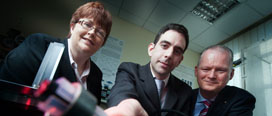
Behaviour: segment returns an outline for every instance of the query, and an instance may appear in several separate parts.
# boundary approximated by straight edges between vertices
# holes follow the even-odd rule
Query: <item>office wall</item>
[[[255,108],[253,112],[254,116],[261,116],[259,115],[266,116],[271,115],[272,102],[271,98],[272,92],[272,81],[271,77],[272,57],[271,41],[272,37],[272,18],[266,21],[243,33],[232,40],[224,44],[229,47],[233,50],[235,56],[234,60],[244,57],[245,59],[244,63],[237,67],[238,70],[235,75],[237,75],[230,82],[232,85],[240,87],[245,89],[252,93],[256,98]]]
[[[149,44],[149,43],[153,42],[154,39],[156,35],[155,34],[136,25],[125,21],[115,16],[113,16],[113,25],[112,30],[110,35],[113,37],[117,38],[124,41],[123,54],[121,58],[121,62],[134,62],[142,64],[146,64],[150,59],[147,52],[147,48]],[[197,63],[198,58],[200,54],[189,49],[185,52],[185,53],[183,62],[180,64],[193,68]]]
[[[234,55],[234,60],[237,60],[243,57],[243,52],[249,48],[259,44],[266,41],[270,39],[272,39],[272,18],[268,19],[266,21],[255,26],[234,38],[230,41],[226,42],[224,45],[228,46],[233,51]],[[246,76],[245,72],[243,68],[244,68],[242,64],[235,68],[234,78],[229,82],[230,85],[234,85],[241,88],[246,88],[246,85],[243,84],[246,82],[244,82],[246,78],[241,78]]]

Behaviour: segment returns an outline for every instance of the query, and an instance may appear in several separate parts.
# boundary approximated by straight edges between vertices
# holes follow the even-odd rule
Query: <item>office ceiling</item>
[[[241,3],[221,17],[216,21],[212,24],[194,15],[190,11],[202,0],[97,0],[102,2],[105,6],[112,14],[117,16],[127,21],[135,24],[156,34],[162,26],[170,22],[183,24],[187,27],[189,31],[190,41],[189,48],[197,52],[201,51],[206,47],[210,45],[217,44],[221,42],[244,29],[249,26],[264,18],[272,13],[272,0],[237,0]]]

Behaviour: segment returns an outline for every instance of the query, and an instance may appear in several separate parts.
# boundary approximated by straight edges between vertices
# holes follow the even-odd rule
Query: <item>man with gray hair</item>
[[[253,115],[253,110],[255,106],[255,102],[256,100],[254,96],[245,90],[232,86],[227,86],[228,81],[232,79],[234,74],[233,63],[233,52],[228,48],[224,46],[218,45],[214,45],[205,49],[201,54],[198,64],[195,68],[195,74],[199,87],[199,88],[194,90],[192,108],[192,115],[197,116],[239,116],[249,116]]]

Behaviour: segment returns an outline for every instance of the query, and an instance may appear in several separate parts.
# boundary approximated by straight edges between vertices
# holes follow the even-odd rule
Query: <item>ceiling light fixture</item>
[[[239,1],[235,0],[203,0],[198,3],[191,12],[196,15],[209,22],[209,23],[213,23],[216,20],[221,16],[226,13],[231,9],[233,8],[240,3]]]

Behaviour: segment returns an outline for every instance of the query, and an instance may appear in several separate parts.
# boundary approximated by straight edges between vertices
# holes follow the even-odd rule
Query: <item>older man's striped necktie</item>
[[[201,111],[199,115],[200,116],[206,116],[206,115],[211,104],[211,103],[207,101],[203,101],[203,105],[206,107],[202,110]]]

